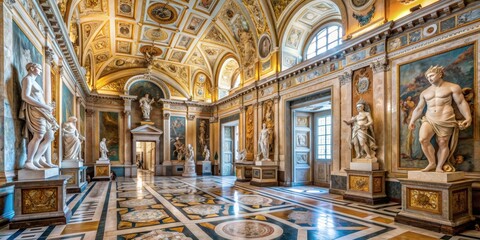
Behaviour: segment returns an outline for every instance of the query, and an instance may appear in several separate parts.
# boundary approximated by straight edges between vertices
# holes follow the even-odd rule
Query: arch
[[[132,87],[133,86],[138,83],[143,82],[148,82],[153,84],[159,88],[162,92],[164,96],[163,97],[163,98],[170,99],[171,95],[169,90],[165,83],[162,82],[158,79],[146,79],[144,76],[140,76],[136,75],[138,76],[134,76],[127,81],[124,87],[124,93],[127,94],[131,95],[130,91]]]
[[[328,31],[329,31],[330,26],[331,27],[339,27],[339,29],[342,33],[343,35],[344,31],[339,23],[335,21],[331,21],[324,24],[317,26],[317,28],[313,30],[309,37],[305,40],[305,43],[301,52],[302,53],[302,57],[304,60],[308,60],[307,55],[307,51],[314,38],[323,30]],[[341,41],[338,45],[340,45],[342,40],[341,35],[337,38]],[[329,38],[327,45],[329,45],[330,40]],[[330,35],[327,31],[325,35]],[[329,48],[324,51],[329,50],[330,50],[330,48],[326,47]],[[312,57],[314,57],[320,54],[320,53],[316,55]]]
[[[287,18],[286,16],[282,20],[285,24],[280,26],[283,31],[280,31],[281,49],[280,53],[281,69],[284,70],[289,68],[304,60],[303,57],[303,52],[308,41],[312,36],[322,25],[338,21],[344,30],[347,26],[347,21],[348,17],[344,3],[340,0],[333,0],[329,1],[325,0],[312,0],[298,5]],[[345,31],[341,32],[344,36]]]
[[[229,91],[234,88],[239,86],[241,84],[239,81],[238,86],[236,86],[232,85],[234,81],[233,77],[234,77],[235,72],[239,70],[240,66],[239,62],[234,58],[230,57],[225,59],[222,63],[221,67],[219,68],[219,72],[218,77],[216,83],[217,89],[217,99],[220,99],[229,95]]]

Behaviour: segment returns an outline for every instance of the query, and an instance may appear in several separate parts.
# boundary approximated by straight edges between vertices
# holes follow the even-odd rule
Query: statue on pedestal
[[[352,126],[352,132],[350,141],[350,145],[354,147],[356,159],[367,159],[376,162],[375,151],[377,149],[376,142],[374,135],[373,126],[373,120],[369,111],[370,110],[368,105],[362,98],[357,102],[356,106],[358,113],[355,117],[354,115],[350,120],[344,120],[345,123]]]
[[[177,160],[180,161],[182,160],[185,154],[185,148],[184,144],[180,141],[179,137],[176,137],[176,140],[174,144],[175,149],[172,154],[177,153]]]
[[[266,123],[263,123],[262,125],[262,129],[260,132],[258,142],[258,149],[259,153],[258,154],[258,158],[261,158],[260,161],[270,161],[269,156],[269,142],[270,134],[269,129],[266,128]]]
[[[107,148],[106,142],[106,138],[102,138],[102,142],[101,140],[99,147],[100,145],[100,149],[101,155],[99,160],[102,161],[109,161],[107,154],[109,152]]]
[[[46,104],[44,98],[44,93],[42,87],[36,82],[36,78],[41,74],[42,70],[41,65],[34,63],[29,63],[25,66],[28,73],[22,80],[22,92],[21,97],[23,102],[19,116],[20,119],[23,119],[27,122],[23,133],[24,137],[28,139],[31,133],[33,137],[29,139],[27,147],[27,159],[24,168],[32,170],[38,170],[43,167],[52,168],[57,167],[56,165],[52,164],[49,149],[54,138],[54,132],[60,128],[52,113],[53,109],[53,106]]]
[[[142,110],[143,116],[143,120],[150,120],[150,114],[152,107],[152,103],[154,102],[154,98],[150,99],[149,96],[148,92],[147,94],[139,100],[140,106]]]
[[[195,163],[194,158],[195,153],[194,152],[193,146],[190,144],[189,143],[185,154],[186,161],[186,165],[190,165]]]
[[[419,133],[419,138],[422,150],[426,157],[429,163],[422,171],[430,171],[435,169],[438,172],[451,171],[455,170],[450,161],[446,161],[452,158],[458,141],[459,130],[463,130],[467,128],[471,125],[472,119],[469,105],[464,98],[461,87],[457,84],[443,80],[444,68],[440,66],[432,66],[426,71],[425,76],[431,85],[420,94],[420,98],[417,106],[413,112],[409,125],[410,130],[415,129],[415,121],[422,116],[425,106],[428,107],[422,119],[422,123]],[[459,121],[455,119],[454,109],[452,105],[452,98],[455,102],[459,111],[464,119]],[[438,150],[435,154],[435,148],[430,142],[434,135],[436,135],[436,142],[438,146]]]
[[[63,160],[67,160],[82,161],[81,152],[81,145],[85,138],[81,135],[79,133],[76,127],[77,118],[73,116],[69,117],[62,130],[63,144],[64,153]]]
[[[210,151],[207,146],[208,145],[205,145],[204,150],[202,156],[203,154],[204,160],[205,161],[210,161]]]
[[[237,149],[236,157],[235,161],[237,162],[241,162],[245,161],[246,156],[247,152],[246,149],[245,149],[241,151]]]

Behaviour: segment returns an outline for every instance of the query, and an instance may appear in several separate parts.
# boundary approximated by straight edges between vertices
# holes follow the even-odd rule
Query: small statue
[[[266,123],[263,123],[262,125],[262,129],[260,132],[258,142],[258,151],[259,151],[258,156],[259,160],[261,157],[261,161],[269,161],[269,140],[270,134],[269,129],[266,128]]]
[[[140,106],[142,110],[143,116],[143,120],[150,120],[150,113],[152,109],[152,103],[154,102],[154,98],[150,99],[149,96],[148,92],[147,94],[139,100]]]
[[[205,145],[204,150],[202,156],[203,154],[204,160],[205,161],[210,161],[210,151],[207,146],[208,145]]]
[[[356,108],[357,107],[358,114],[349,120],[344,120],[345,123],[352,126],[352,131],[350,143],[354,147],[357,159],[365,158],[376,162],[375,151],[377,149],[376,142],[374,137],[373,124],[373,120],[369,111],[369,107],[367,103],[362,99],[357,102]]]
[[[246,156],[247,152],[247,151],[248,150],[244,149],[240,151],[238,148],[237,150],[236,157],[235,161],[237,162],[241,162],[245,161]]]
[[[194,150],[192,145],[190,144],[188,144],[187,150],[185,155],[186,159],[186,162],[188,162],[188,164],[194,163]]]
[[[22,80],[22,92],[21,97],[23,102],[19,116],[20,119],[24,119],[26,123],[23,134],[28,140],[30,133],[34,136],[28,141],[27,150],[27,157],[24,168],[32,170],[38,170],[43,167],[52,168],[59,167],[51,163],[51,155],[50,151],[51,143],[54,139],[54,132],[58,130],[59,126],[52,113],[54,107],[45,103],[43,88],[36,82],[36,78],[41,74],[42,70],[41,65],[34,63],[29,63],[25,66],[28,73]]]
[[[175,150],[174,149],[173,153],[177,153],[177,160],[180,161],[182,160],[185,154],[185,148],[184,144],[180,141],[179,137],[176,137],[176,140],[174,144]]]
[[[458,140],[459,130],[463,130],[467,128],[471,125],[472,119],[470,108],[462,93],[461,87],[457,84],[443,80],[444,72],[444,68],[440,66],[432,66],[426,71],[425,76],[431,85],[420,94],[419,102],[413,112],[409,125],[410,130],[415,130],[415,121],[422,116],[425,106],[428,107],[422,119],[422,124],[419,131],[419,140],[423,151],[429,163],[422,171],[427,172],[435,169],[436,172],[455,171],[451,160],[455,151]],[[455,118],[455,113],[452,104],[452,98],[464,119],[457,121]],[[435,149],[430,141],[436,134],[436,141],[438,146],[438,150],[435,155]]]
[[[99,160],[102,161],[109,161],[107,154],[109,152],[107,148],[106,142],[106,138],[102,138],[102,141],[100,143],[100,148],[101,156]]]
[[[68,118],[68,121],[64,125],[62,132],[63,141],[64,155],[63,159],[66,160],[82,161],[81,152],[81,145],[85,138],[81,135],[79,133],[76,127],[77,118],[73,116]]]

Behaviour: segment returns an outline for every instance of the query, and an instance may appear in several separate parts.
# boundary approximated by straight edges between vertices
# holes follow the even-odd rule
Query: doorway
[[[222,137],[221,146],[222,144],[221,153],[221,164],[220,175],[225,176],[234,176],[234,156],[238,149],[239,137],[239,130],[238,126],[240,121],[234,121],[228,123],[222,124]]]
[[[297,100],[291,102],[292,132],[292,158],[293,160],[292,185],[315,185],[325,187],[330,187],[330,177],[332,162],[332,132],[333,128],[330,90],[326,93],[322,93],[316,98],[307,98],[316,100],[311,101]]]
[[[140,170],[146,170],[151,172],[155,172],[156,146],[156,142],[152,142],[144,141],[146,142],[141,141],[143,142],[136,142],[135,163],[137,165],[137,169]]]

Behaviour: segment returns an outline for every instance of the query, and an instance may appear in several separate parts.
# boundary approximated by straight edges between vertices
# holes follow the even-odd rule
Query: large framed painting
[[[108,158],[112,161],[119,161],[120,157],[120,153],[119,148],[120,144],[119,131],[119,112],[99,112],[99,138],[100,136],[99,142],[102,138],[106,138],[107,142],[107,147],[109,151],[108,154]]]
[[[13,76],[21,86],[21,79],[27,75],[26,65],[31,62],[36,63],[42,65],[42,60],[43,58],[40,52],[32,43],[20,28],[14,21],[13,23],[13,48],[12,52],[13,60]],[[43,86],[42,75],[41,75],[36,79],[40,86]]]
[[[65,123],[69,117],[74,116],[74,107],[73,109],[74,103],[74,96],[70,90],[65,84],[66,83],[62,83],[62,123]]]
[[[85,137],[86,136],[85,131],[86,133],[85,124],[86,118],[85,113],[86,113],[84,105],[80,104],[79,119],[78,117],[79,126],[79,130],[81,135]],[[82,158],[85,157],[85,147],[86,143],[84,142],[82,145]]]
[[[413,112],[418,103],[421,92],[431,85],[424,75],[428,68],[438,65],[444,67],[444,80],[458,84],[462,88],[462,92],[469,105],[473,118],[472,125],[465,130],[460,131],[459,140],[452,163],[457,170],[470,172],[475,171],[480,171],[480,163],[475,164],[474,159],[474,140],[475,124],[474,106],[477,96],[475,73],[476,60],[475,56],[476,48],[475,44],[469,44],[442,52],[436,54],[431,56],[403,64],[398,66],[399,92],[399,104],[398,108],[400,113],[398,121],[399,133],[399,148],[400,154],[398,164],[399,169],[418,169],[426,167],[428,162],[421,148],[419,140],[419,131],[421,124],[420,120],[416,121],[416,126],[414,130],[409,130],[408,126]],[[453,102],[456,117],[459,121],[462,117],[454,101]],[[432,143],[435,144],[435,139],[432,139]]]
[[[186,118],[182,116],[171,116],[170,119],[170,149],[171,160],[177,160],[177,157],[174,144],[177,139],[177,138],[184,146],[186,141],[185,137],[186,127]]]

